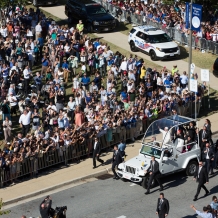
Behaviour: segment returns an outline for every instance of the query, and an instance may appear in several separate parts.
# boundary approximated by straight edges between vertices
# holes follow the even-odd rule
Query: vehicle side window
[[[144,34],[144,40],[147,42],[149,42],[149,38],[147,34]]]
[[[130,30],[130,33],[133,34],[136,30],[134,28]]]
[[[144,36],[145,34],[139,31],[136,35],[138,37],[144,40]]]

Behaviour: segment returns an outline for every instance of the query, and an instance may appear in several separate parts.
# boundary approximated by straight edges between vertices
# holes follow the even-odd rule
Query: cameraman
[[[40,205],[39,209],[40,211],[41,218],[48,218],[49,216],[52,203],[51,197],[49,196],[47,196],[42,202]]]

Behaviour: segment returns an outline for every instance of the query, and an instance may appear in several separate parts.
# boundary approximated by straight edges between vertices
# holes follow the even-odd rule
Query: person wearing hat
[[[77,28],[81,36],[83,33],[84,27],[84,23],[83,25],[82,20],[79,20],[79,22],[76,26],[76,30]]]

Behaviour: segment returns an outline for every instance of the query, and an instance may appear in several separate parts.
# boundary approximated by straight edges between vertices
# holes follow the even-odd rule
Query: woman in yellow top
[[[79,32],[81,35],[83,33],[84,25],[82,22],[82,20],[79,20],[79,22],[76,26],[76,30],[77,28]]]
[[[141,67],[140,79],[143,80],[145,78],[146,74],[146,69],[144,65]]]

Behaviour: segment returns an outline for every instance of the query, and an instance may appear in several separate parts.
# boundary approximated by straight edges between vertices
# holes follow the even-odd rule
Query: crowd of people
[[[205,85],[199,85],[196,95],[188,91],[188,76],[186,72],[180,73],[176,65],[170,71],[165,67],[159,71],[155,68],[151,69],[144,61],[135,55],[125,56],[118,51],[112,51],[109,45],[97,39],[92,39],[84,33],[84,26],[81,20],[75,27],[61,26],[46,17],[39,9],[27,9],[21,6],[11,7],[1,11],[0,61],[1,81],[1,90],[3,130],[5,139],[5,143],[0,153],[0,166],[5,170],[5,180],[14,185],[15,179],[21,175],[21,164],[28,158],[37,158],[40,154],[56,150],[63,155],[68,147],[76,144],[74,152],[78,152],[79,147],[83,149],[82,155],[89,155],[93,151],[94,138],[105,137],[105,147],[109,147],[112,142],[129,139],[134,141],[142,130],[142,122],[146,121],[151,122],[155,119],[170,115],[174,107],[180,115],[186,115],[190,104],[195,101],[200,102],[204,93]],[[20,129],[15,136],[13,128],[17,128],[16,123],[20,124]],[[41,70],[34,72],[37,66],[41,66]],[[192,79],[197,79],[197,74],[192,74]],[[39,171],[35,170],[36,177]],[[33,161],[32,165],[37,164]]]
[[[117,18],[123,14],[122,10],[127,13],[126,17],[129,22],[132,22],[130,14],[136,14],[142,16],[144,22],[148,21],[152,21],[154,23],[159,23],[163,29],[169,28],[173,28],[181,33],[182,40],[186,45],[188,42],[188,37],[190,34],[189,27],[188,29],[185,22],[186,14],[186,4],[179,1],[175,1],[175,3],[171,5],[167,5],[161,2],[163,1],[133,0],[124,1],[120,0],[118,1],[116,0],[107,0],[107,2],[119,8],[116,11]],[[202,38],[215,43],[218,42],[218,12],[215,7],[213,9],[212,4],[208,6],[204,5],[203,12],[203,20],[201,24],[201,31],[199,32],[193,31],[193,36],[195,36],[195,42],[200,48],[201,44],[199,39]]]

